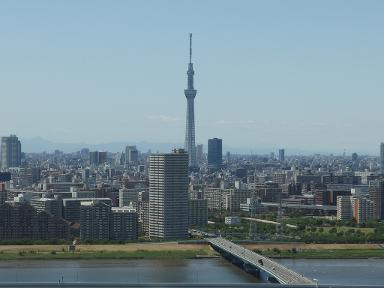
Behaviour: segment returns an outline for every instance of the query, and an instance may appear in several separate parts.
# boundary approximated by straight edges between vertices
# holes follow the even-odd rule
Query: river
[[[0,282],[57,282],[62,279],[66,282],[114,282],[137,283],[244,283],[257,283],[257,279],[221,258],[211,259],[167,260],[105,260],[101,261],[93,260],[89,261],[81,260],[37,261],[0,261]],[[292,260],[284,258],[281,263],[310,278],[317,278],[321,284],[384,284],[384,259],[365,259],[361,260],[343,259],[337,260],[315,259],[311,260],[299,259]]]
[[[289,268],[312,279],[318,279],[320,284],[334,284],[379,285],[384,285],[384,259],[283,259],[278,261]]]
[[[250,275],[223,259],[219,258],[213,259],[164,260],[87,260],[33,261],[26,260],[18,261],[8,261],[0,262],[0,282],[57,282],[62,279],[66,282],[114,282],[137,283],[247,283],[258,282],[257,278]]]

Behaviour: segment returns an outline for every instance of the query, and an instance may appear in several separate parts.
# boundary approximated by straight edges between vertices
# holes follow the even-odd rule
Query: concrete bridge
[[[247,272],[255,275],[261,280],[265,282],[295,285],[315,285],[316,283],[311,280],[268,258],[245,248],[221,237],[215,238],[207,238],[206,241],[209,242],[212,247],[224,257]]]

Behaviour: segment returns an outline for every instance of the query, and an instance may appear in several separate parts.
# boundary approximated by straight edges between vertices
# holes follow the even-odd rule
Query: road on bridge
[[[260,269],[265,271],[269,274],[276,278],[281,284],[315,284],[313,281],[298,273],[266,257],[245,248],[221,237],[215,238],[209,238],[205,239],[212,245],[215,246],[232,255],[235,256],[243,261],[252,265]]]

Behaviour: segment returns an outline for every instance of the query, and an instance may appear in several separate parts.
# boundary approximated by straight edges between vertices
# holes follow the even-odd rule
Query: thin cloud
[[[319,127],[328,125],[326,123],[322,122],[312,122],[311,125],[314,126]]]
[[[163,122],[170,123],[179,122],[180,120],[179,118],[167,115],[150,115],[146,117],[151,120],[161,121]]]
[[[254,120],[222,120],[224,119],[214,122],[213,124],[217,125],[228,126],[253,126],[261,124],[261,123]]]

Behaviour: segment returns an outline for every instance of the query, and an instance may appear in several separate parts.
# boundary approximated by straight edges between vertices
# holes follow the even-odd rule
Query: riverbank
[[[271,258],[294,259],[356,259],[379,258],[384,258],[384,244],[317,244],[295,243],[264,243],[262,244],[252,244],[244,245],[246,248],[262,254]]]
[[[206,258],[215,257],[211,255],[208,250],[204,249],[198,250],[166,250],[156,251],[140,250],[128,252],[126,251],[88,251],[66,252],[62,251],[40,252],[34,250],[30,250],[15,252],[0,252],[0,261],[9,260],[108,260],[116,260],[120,259],[123,260],[154,259],[183,259]]]
[[[331,250],[348,249],[352,250],[359,249],[384,249],[384,244],[375,244],[371,243],[365,244],[334,244],[336,243],[328,244],[306,243],[295,242],[297,243],[279,243],[273,242],[275,243],[266,243],[244,244],[240,244],[248,249],[252,250],[257,249],[263,250],[277,248],[283,250],[299,249],[308,250]]]
[[[213,250],[206,244],[201,245],[197,244],[179,244],[176,242],[168,242],[164,243],[134,243],[118,245],[77,245],[75,252],[68,252],[68,246],[64,245],[0,245],[0,260],[53,260],[66,259],[87,260],[110,259],[187,259],[209,257],[215,256]]]
[[[323,249],[325,250],[298,250],[300,251],[292,250],[270,250],[262,251],[262,254],[266,256],[271,258],[284,259],[364,259],[373,258],[384,259],[384,249],[343,249],[329,250]]]
[[[0,261],[5,260],[55,260],[66,259],[85,260],[128,259],[185,259],[218,257],[217,253],[206,244],[180,244],[176,242],[162,242],[160,243],[134,243],[115,245],[77,245],[75,252],[68,252],[68,246],[64,245],[0,245]],[[292,259],[343,259],[384,258],[384,246],[381,244],[316,244],[294,243],[266,243],[262,244],[247,244],[243,246],[256,252],[260,252],[265,256],[273,258]]]

